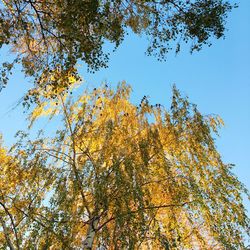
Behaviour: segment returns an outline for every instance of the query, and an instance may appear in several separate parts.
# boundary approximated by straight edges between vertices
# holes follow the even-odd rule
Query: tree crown
[[[35,197],[30,196],[27,203],[20,203],[22,192],[14,199],[1,201],[11,213],[19,215],[26,227],[19,226],[18,219],[14,222],[18,240],[12,242],[29,249],[35,244],[41,248],[48,247],[55,249],[75,249],[101,246],[110,249],[146,249],[150,246],[154,249],[189,249],[196,246],[202,249],[236,249],[245,247],[243,238],[249,223],[242,201],[241,192],[248,192],[231,171],[232,165],[223,163],[215,145],[214,134],[223,122],[219,116],[203,116],[174,86],[171,108],[166,110],[161,104],[151,105],[147,97],[143,97],[140,104],[136,106],[129,101],[131,88],[123,82],[114,90],[106,86],[87,91],[76,100],[63,94],[51,101],[43,100],[32,112],[30,118],[32,123],[41,116],[61,116],[64,124],[53,136],[51,131],[49,137],[41,136],[36,141],[29,140],[25,134],[21,133],[21,141],[13,147],[12,152],[20,169],[34,170],[36,178],[28,175],[21,181],[36,187],[40,183]],[[3,209],[1,211],[10,235],[14,235],[10,219]],[[10,178],[4,174],[2,178]],[[12,174],[14,180],[16,175]]]
[[[159,1],[152,0],[148,1],[140,0],[111,1],[107,0],[100,1],[96,0],[57,0],[52,2],[47,0],[43,1],[35,0],[2,0],[0,7],[0,46],[9,44],[16,56],[13,62],[5,62],[2,67],[1,88],[6,85],[10,71],[16,63],[20,63],[26,75],[35,77],[35,86],[50,86],[67,88],[71,83],[65,79],[72,74],[77,74],[76,66],[77,60],[82,60],[94,71],[101,67],[107,67],[109,53],[103,50],[103,44],[108,41],[119,47],[129,30],[137,34],[144,34],[150,39],[147,53],[157,55],[159,59],[165,59],[168,51],[174,47],[179,51],[182,42],[192,41],[191,50],[199,50],[205,44],[209,45],[211,36],[218,38],[222,37],[225,29],[225,21],[227,14],[233,6],[229,1],[215,0],[196,0],[192,1],[186,0],[177,1],[173,0]]]

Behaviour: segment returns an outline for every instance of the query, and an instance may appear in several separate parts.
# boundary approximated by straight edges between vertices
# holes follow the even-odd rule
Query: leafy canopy
[[[66,89],[71,83],[66,80],[69,75],[74,74],[79,78],[76,68],[77,61],[82,60],[94,71],[101,67],[107,67],[109,52],[103,50],[104,42],[114,43],[115,48],[119,46],[129,31],[138,34],[145,34],[150,42],[146,53],[156,55],[160,59],[165,59],[167,52],[174,47],[178,53],[182,42],[192,41],[191,50],[199,50],[205,44],[210,45],[210,36],[221,38],[224,32],[226,16],[233,6],[229,1],[217,0],[165,0],[161,1],[151,0],[81,0],[56,0],[52,1],[46,0],[2,0],[0,6],[0,46],[9,45],[16,56],[13,62],[5,62],[3,66],[0,87],[5,87],[9,74],[15,63],[20,63],[26,75],[35,77],[35,85],[44,87],[48,85]]]
[[[244,237],[249,223],[241,196],[242,192],[248,193],[231,171],[232,165],[223,163],[216,149],[214,137],[223,121],[217,116],[203,116],[174,86],[171,108],[168,110],[159,104],[151,105],[147,97],[143,98],[138,106],[133,105],[129,99],[131,87],[122,82],[115,90],[105,86],[86,92],[77,99],[63,95],[51,101],[41,98],[40,103],[32,112],[30,116],[31,124],[42,115],[52,119],[55,115],[62,118],[62,128],[46,137],[40,132],[39,138],[33,141],[24,133],[19,134],[20,139],[8,154],[6,150],[0,150],[1,180],[10,180],[1,185],[0,210],[2,224],[0,231],[0,247],[8,246],[13,249],[95,249],[99,246],[108,249],[244,249]],[[23,173],[21,182],[19,172]],[[25,184],[29,185],[28,191]]]

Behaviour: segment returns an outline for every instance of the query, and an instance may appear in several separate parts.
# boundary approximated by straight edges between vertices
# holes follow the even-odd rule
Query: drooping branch
[[[156,205],[144,207],[134,210],[128,212],[120,215],[120,217],[125,217],[131,214],[140,213],[138,212],[149,210],[165,208],[182,207],[195,201],[189,201],[191,202],[186,202],[179,204],[168,204]],[[112,221],[116,220],[118,218],[114,216],[115,217],[111,217],[107,220],[101,225],[97,228],[97,232],[99,230]]]

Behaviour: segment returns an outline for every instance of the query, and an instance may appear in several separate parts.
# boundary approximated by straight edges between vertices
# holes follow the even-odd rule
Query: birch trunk
[[[99,217],[96,216],[90,221],[86,237],[84,241],[83,242],[83,250],[91,250],[93,246],[94,239],[96,232],[97,227],[99,222]]]

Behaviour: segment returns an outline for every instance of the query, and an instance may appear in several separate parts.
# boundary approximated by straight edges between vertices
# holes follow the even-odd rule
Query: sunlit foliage
[[[15,56],[14,61],[4,62],[1,72],[1,88],[5,87],[11,71],[15,64],[21,64],[26,76],[31,76],[35,78],[35,85],[44,86],[49,85],[62,87],[62,81],[53,80],[45,81],[44,76],[60,73],[60,79],[65,78],[74,71],[77,75],[76,66],[78,60],[84,61],[93,72],[101,67],[107,67],[109,52],[103,49],[103,44],[109,42],[117,48],[129,32],[146,35],[149,41],[147,53],[155,55],[161,60],[166,58],[166,54],[173,48],[178,53],[183,43],[190,41],[191,51],[200,49],[205,44],[210,45],[210,37],[219,38],[223,36],[225,28],[225,20],[228,13],[234,6],[228,1],[218,0],[174,0],[158,1],[152,0],[148,1],[142,0],[117,0],[113,1],[107,0],[56,0],[52,1],[46,0],[2,0],[0,4],[0,46],[9,45]],[[63,87],[70,85],[70,81],[64,81]]]
[[[215,145],[215,137],[219,128],[223,123],[219,116],[203,116],[174,86],[171,108],[167,109],[160,104],[152,105],[145,95],[137,107],[129,101],[131,87],[122,82],[115,90],[107,86],[84,92],[78,99],[60,94],[50,101],[41,97],[39,106],[33,110],[30,116],[31,124],[42,116],[49,117],[58,116],[62,118],[61,128],[47,138],[41,134],[38,139],[32,141],[23,133],[19,134],[20,140],[9,153],[3,148],[0,152],[1,180],[9,180],[1,185],[0,213],[2,222],[0,244],[17,249],[94,249],[109,249],[244,249],[244,240],[249,222],[244,209],[241,194],[248,192],[231,171],[232,165],[223,163]]]
[[[38,238],[39,234],[45,234],[49,227],[44,225],[42,221],[46,219],[43,215],[43,202],[46,197],[48,191],[51,187],[53,172],[53,166],[47,165],[47,154],[35,153],[34,145],[38,146],[40,142],[38,141],[30,143],[28,141],[25,145],[25,149],[21,144],[22,139],[8,153],[6,148],[0,145],[0,205],[0,249],[32,249],[28,246],[34,246],[42,237]],[[28,136],[20,132],[19,135],[20,139]],[[41,224],[45,226],[41,229],[40,228]]]

